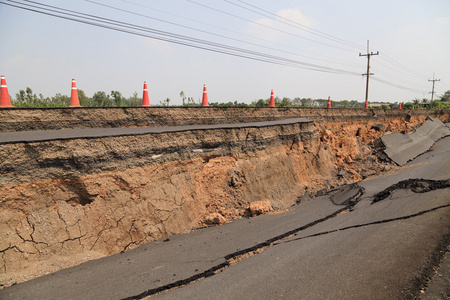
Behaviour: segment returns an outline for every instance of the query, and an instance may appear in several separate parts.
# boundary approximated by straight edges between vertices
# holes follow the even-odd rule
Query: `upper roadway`
[[[301,117],[299,118],[293,118],[271,121],[224,124],[198,125],[171,126],[159,127],[143,127],[121,128],[83,128],[71,129],[49,130],[27,131],[4,132],[0,132],[0,144],[27,142],[38,142],[56,140],[62,140],[84,138],[95,138],[121,136],[133,135],[154,134],[185,131],[202,130],[227,129],[254,128],[283,125],[288,125],[300,123],[310,123],[314,121]]]
[[[437,142],[432,149],[411,161],[399,172],[370,179],[334,190],[314,199],[304,199],[286,213],[261,216],[249,219],[241,219],[226,225],[201,229],[188,234],[179,234],[163,240],[152,242],[130,251],[90,262],[0,290],[0,299],[141,299],[151,295],[157,299],[388,299],[423,297],[429,294],[420,292],[438,266],[449,241],[450,211],[450,136]]]

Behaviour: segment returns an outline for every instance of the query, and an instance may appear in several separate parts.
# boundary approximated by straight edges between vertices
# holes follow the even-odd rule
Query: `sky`
[[[200,102],[204,84],[207,85],[209,102],[249,102],[269,98],[272,88],[278,97],[344,100],[365,101],[367,57],[367,41],[370,40],[369,53],[379,53],[370,57],[370,71],[369,102],[406,102],[414,99],[431,98],[433,73],[439,81],[435,81],[435,98],[450,89],[450,0],[339,0],[107,0],[39,0],[33,1],[13,0],[0,0],[0,74],[5,76],[11,97],[28,86],[35,93],[50,97],[58,93],[70,95],[72,78],[76,79],[77,87],[90,96],[99,91],[118,91],[128,98],[136,91],[141,98],[144,80],[148,83],[150,104],[156,105],[169,97],[171,105],[181,105],[180,91]],[[10,5],[28,8],[36,11],[25,10]]]

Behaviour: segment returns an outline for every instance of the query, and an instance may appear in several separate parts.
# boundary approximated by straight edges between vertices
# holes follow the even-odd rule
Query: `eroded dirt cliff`
[[[88,260],[125,251],[151,241],[204,226],[219,224],[238,218],[287,209],[305,197],[311,197],[324,190],[398,168],[394,165],[377,159],[374,140],[387,129],[394,132],[412,129],[426,119],[424,115],[413,116],[404,114],[363,120],[356,119],[345,121],[345,116],[321,123],[311,123],[255,128],[192,131],[136,136],[64,140],[34,143],[21,143],[0,145],[0,279],[0,284],[5,286],[64,268]],[[440,115],[444,120],[449,115]]]

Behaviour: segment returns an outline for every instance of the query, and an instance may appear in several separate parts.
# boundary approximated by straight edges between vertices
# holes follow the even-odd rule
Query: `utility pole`
[[[371,52],[369,54],[369,41],[367,41],[367,54],[363,54],[359,53],[359,56],[367,56],[368,60],[367,61],[367,70],[366,74],[362,74],[363,76],[367,76],[366,84],[366,88],[365,105],[365,109],[369,108],[368,107],[368,95],[369,77],[370,75],[374,75],[374,73],[371,73],[369,72],[370,68],[370,57],[374,55],[379,55],[379,51],[375,52],[377,53]]]
[[[435,83],[436,81],[440,81],[440,79],[435,79],[435,75],[433,72],[433,78],[432,80],[428,79],[429,82],[433,82],[432,85],[432,93],[431,91],[432,96],[431,98],[431,102],[433,102],[434,94],[434,89]],[[430,105],[431,107],[431,104]]]

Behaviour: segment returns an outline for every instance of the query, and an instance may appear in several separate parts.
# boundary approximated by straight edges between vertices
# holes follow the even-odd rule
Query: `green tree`
[[[166,106],[166,107],[170,106],[170,98],[166,98],[165,100],[160,101],[160,106]]]
[[[438,100],[433,100],[433,102],[431,104],[431,109],[437,110],[441,104],[442,103]]]
[[[111,98],[103,91],[98,91],[93,95],[92,100],[92,106],[97,107],[110,107],[112,103]]]
[[[55,96],[51,97],[51,100],[52,106],[61,107],[67,106],[70,105],[70,97],[66,95],[63,95],[59,93],[58,92]]]
[[[297,107],[301,106],[302,105],[301,100],[301,98],[299,97],[295,97],[297,98],[292,99],[291,104],[292,106]]]
[[[28,87],[24,90],[20,90],[19,93],[16,93],[16,100],[13,105],[19,107],[39,107],[44,105],[38,100],[40,100],[37,96],[37,95],[33,93],[32,88]]]
[[[118,91],[114,91],[114,89],[111,93],[112,103],[117,107],[123,106],[124,98],[120,92]]]
[[[84,107],[88,107],[92,106],[90,98],[86,96],[84,91],[80,89],[78,89],[77,92],[78,92],[78,96],[80,105]]]
[[[322,108],[326,108],[328,103],[328,99],[317,99],[312,102],[318,105],[317,106]],[[334,107],[333,103],[335,102],[333,100],[332,102],[332,107]]]
[[[361,102],[361,105],[358,101],[354,100],[351,100],[349,103],[349,107],[352,108],[361,108],[364,106]]]
[[[26,102],[25,97],[25,92],[24,90],[20,90],[19,93],[16,93],[16,103],[17,101],[20,105],[21,104]]]
[[[259,99],[259,100],[255,102],[255,101],[252,102],[252,106],[259,107],[265,107],[269,105],[269,103],[270,99],[265,99],[267,100],[261,99]]]
[[[142,103],[142,99],[139,97],[137,92],[135,91],[132,96],[125,100],[126,106],[135,107],[140,106]]]
[[[341,102],[340,100],[339,107],[342,108],[350,108],[350,105],[348,100],[342,100]]]
[[[291,99],[286,97],[282,97],[284,98],[281,100],[277,97],[275,99],[275,103],[277,107],[291,107],[292,105]]]
[[[450,101],[450,90],[447,90],[444,94],[440,96],[440,101]]]
[[[313,102],[315,102],[310,98],[302,98],[301,103],[302,101],[302,107],[309,107],[313,106]]]
[[[186,102],[185,104],[186,97],[183,90],[182,92],[181,90],[180,94],[179,94],[182,99],[182,105],[185,106]]]

